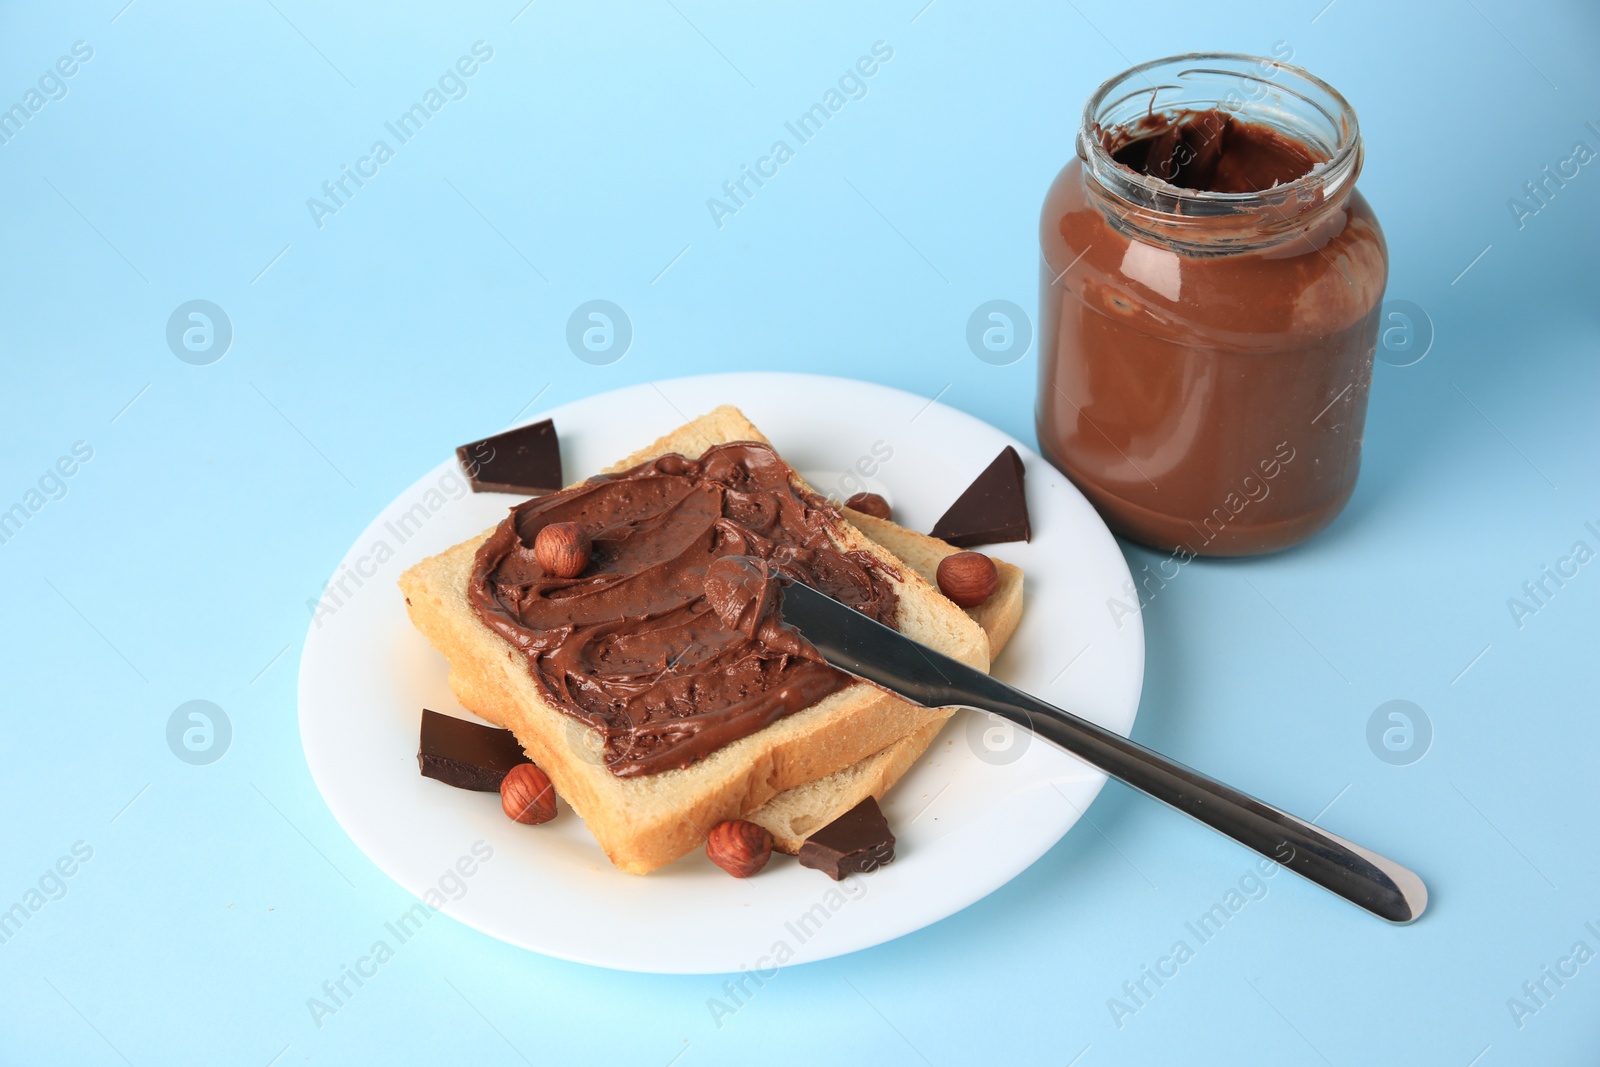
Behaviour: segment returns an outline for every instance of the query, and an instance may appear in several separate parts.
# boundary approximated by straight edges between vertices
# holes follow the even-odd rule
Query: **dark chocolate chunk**
[[[555,491],[563,487],[560,447],[552,420],[548,419],[458,447],[457,457],[475,492],[501,492],[534,495]]]
[[[422,775],[462,789],[497,793],[505,774],[516,765],[530,762],[511,731],[476,723],[424,709],[422,713],[418,758]]]
[[[958,547],[966,547],[1012,541],[1028,541],[1032,537],[1024,487],[1025,472],[1021,458],[1014,447],[1008,445],[950,507],[934,526],[930,535]]]
[[[799,849],[798,860],[801,865],[822,871],[837,881],[852,873],[870,872],[893,861],[895,839],[875,798],[868,796],[853,808],[808,838]]]

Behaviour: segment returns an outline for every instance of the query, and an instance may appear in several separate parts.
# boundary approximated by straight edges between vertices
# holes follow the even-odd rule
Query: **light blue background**
[[[1506,602],[1600,525],[1596,435],[1600,163],[1591,163],[1520,229],[1506,202],[1581,139],[1600,149],[1600,14],[1589,4],[1311,2],[1005,7],[964,0],[835,6],[545,0],[340,11],[298,0],[214,5],[111,1],[8,9],[0,19],[0,104],[10,104],[80,39],[95,54],[0,152],[1,508],[81,439],[95,454],[0,552],[5,717],[0,907],[10,906],[80,839],[94,855],[0,952],[0,1061],[26,1063],[673,1062],[1477,1064],[1595,1063],[1600,1048],[1600,962],[1590,962],[1519,1028],[1506,1002],[1600,925],[1598,563],[1589,564],[1519,628]],[[1134,62],[1195,48],[1269,52],[1280,41],[1360,111],[1368,152],[1361,185],[1385,223],[1392,256],[1390,295],[1420,304],[1437,330],[1431,353],[1417,365],[1377,367],[1360,488],[1338,523],[1306,547],[1272,559],[1189,565],[1144,611],[1150,656],[1136,738],[1299,812],[1402,860],[1428,879],[1435,902],[1420,925],[1394,929],[1282,875],[1119,1028],[1106,1003],[1246,873],[1247,853],[1113,784],[1064,842],[1002,891],[934,927],[870,951],[784,972],[719,1029],[706,1009],[721,980],[612,973],[540,958],[450,922],[432,924],[319,1029],[305,1004],[410,901],[351,845],[318,797],[299,749],[294,683],[309,599],[378,507],[457,445],[531,410],[626,384],[716,369],[783,368],[866,377],[948,401],[1030,440],[1035,356],[996,368],[966,349],[966,316],[991,298],[1035,309],[1036,212],[1094,84]],[[479,39],[495,56],[319,231],[305,203]],[[705,203],[881,39],[895,54],[846,107],[720,230]],[[595,368],[566,350],[566,317],[592,297],[623,305],[636,333],[625,359]],[[236,339],[214,366],[180,363],[163,340],[174,307],[200,297],[225,308]],[[1369,715],[1392,698],[1415,701],[1433,724],[1432,750],[1408,767],[1380,762],[1365,741]],[[166,719],[191,698],[223,706],[235,735],[220,763],[190,767],[167,749]],[[1160,557],[1128,546],[1134,570]]]

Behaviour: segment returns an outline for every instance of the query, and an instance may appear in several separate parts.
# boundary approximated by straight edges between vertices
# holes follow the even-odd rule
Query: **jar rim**
[[[1308,198],[1331,183],[1339,184],[1347,171],[1359,166],[1361,151],[1360,127],[1354,108],[1338,90],[1303,67],[1275,59],[1239,52],[1189,52],[1152,60],[1131,67],[1105,80],[1090,96],[1084,107],[1078,138],[1078,153],[1088,162],[1099,162],[1116,170],[1118,183],[1136,188],[1154,204],[1171,203],[1180,214],[1208,214],[1245,208],[1268,198]],[[1184,188],[1115,163],[1098,134],[1101,114],[1131,96],[1159,93],[1164,86],[1152,84],[1107,102],[1112,93],[1153,70],[1173,65],[1225,62],[1254,65],[1260,73],[1253,74],[1245,70],[1222,70],[1211,72],[1272,85],[1275,90],[1296,98],[1320,112],[1339,133],[1327,159],[1299,178],[1256,192],[1221,192]],[[1274,78],[1279,71],[1306,83],[1311,90],[1325,95],[1330,107]],[[1249,118],[1246,106],[1236,112]]]

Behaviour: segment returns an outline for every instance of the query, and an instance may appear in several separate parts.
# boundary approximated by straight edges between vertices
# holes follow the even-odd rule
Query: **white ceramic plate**
[[[884,802],[898,845],[894,864],[839,885],[781,855],[749,881],[730,878],[697,852],[645,878],[616,871],[570,808],[549,824],[528,828],[504,818],[496,795],[457,790],[420,776],[416,761],[420,708],[467,716],[449,692],[445,662],[410,625],[395,581],[405,568],[499,522],[516,497],[468,493],[453,457],[413,484],[361,533],[333,577],[303,651],[299,684],[300,730],[311,773],[334,815],[358,846],[405,889],[476,929],[540,953],[604,967],[660,973],[717,973],[822,959],[876,945],[936,922],[990,893],[1030,865],[1070,829],[1104,784],[1104,776],[1050,745],[985,716],[960,712]],[[1064,477],[1019,442],[969,415],[913,394],[854,380],[781,373],[738,373],[687,378],[625,388],[553,409],[568,480],[587,476],[719,404],[737,404],[816,489],[846,496],[864,486],[889,498],[898,522],[924,531],[1006,444],[1017,446],[1025,461],[1033,541],[994,546],[993,554],[1025,568],[1027,601],[1021,626],[994,668],[1000,677],[1125,735],[1133,725],[1142,682],[1144,638],[1137,614],[1114,621],[1106,600],[1123,595],[1130,576],[1119,548],[1089,504]],[[840,479],[889,452],[860,486]]]

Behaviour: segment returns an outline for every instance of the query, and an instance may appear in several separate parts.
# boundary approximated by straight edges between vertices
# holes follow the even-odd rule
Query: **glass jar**
[[[1385,240],[1372,210],[1354,186],[1363,160],[1355,112],[1337,91],[1299,67],[1242,54],[1192,54],[1140,65],[1104,83],[1086,105],[1074,159],[1056,176],[1042,210],[1038,434],[1044,455],[1078,485],[1116,533],[1182,555],[1244,555],[1279,550],[1305,539],[1332,521],[1350,497],[1356,482],[1387,263]]]

